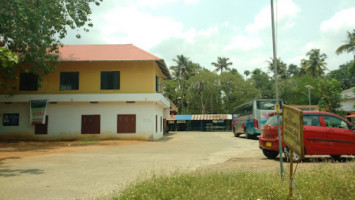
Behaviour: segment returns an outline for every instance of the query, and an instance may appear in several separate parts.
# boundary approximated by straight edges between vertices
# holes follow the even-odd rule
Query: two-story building
[[[163,60],[131,44],[125,45],[66,45],[60,48],[59,61],[55,71],[44,77],[40,88],[37,74],[30,73],[19,73],[18,87],[10,96],[5,89],[0,91],[0,139],[61,140],[70,140],[91,137],[102,139],[130,139],[157,140],[163,136],[163,121],[170,116],[170,102],[161,93],[163,80],[172,78]]]

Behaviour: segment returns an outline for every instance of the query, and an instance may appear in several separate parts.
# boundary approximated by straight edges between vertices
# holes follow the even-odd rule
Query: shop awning
[[[202,114],[198,115],[171,115],[170,118],[167,119],[167,121],[182,120],[230,120],[232,119],[232,115],[228,114]]]
[[[165,120],[169,121],[174,121],[176,117],[176,115],[170,115],[170,117]]]
[[[230,120],[232,119],[232,115],[228,114],[203,114],[199,115],[192,115],[191,121],[192,120]]]
[[[175,121],[176,120],[191,120],[192,115],[176,115]]]

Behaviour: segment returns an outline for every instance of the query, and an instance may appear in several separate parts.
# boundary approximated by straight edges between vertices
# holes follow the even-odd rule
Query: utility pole
[[[276,107],[275,109],[277,113],[278,134],[279,146],[280,167],[280,173],[282,180],[283,178],[283,171],[284,171],[283,167],[282,148],[282,140],[280,126],[280,104],[278,88],[278,81],[277,77],[278,73],[277,68],[277,55],[276,51],[275,32],[274,17],[273,0],[271,0],[271,13],[272,25],[272,29],[273,49],[273,59],[274,75],[275,79],[276,99]]]

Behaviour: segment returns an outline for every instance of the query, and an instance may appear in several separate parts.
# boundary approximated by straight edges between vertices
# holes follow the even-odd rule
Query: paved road
[[[235,138],[232,133],[228,133],[220,132],[216,133],[204,132],[180,132],[167,136],[161,141],[150,142],[125,146],[112,146],[104,148],[42,155],[17,159],[8,159],[0,163],[0,199],[89,199],[101,197],[125,186],[136,179],[149,175],[153,172],[157,174],[162,172],[167,173],[176,170],[193,170],[199,167],[218,163],[222,163],[232,158],[247,158],[251,156],[255,159],[263,159],[263,156],[258,148],[258,141],[241,138]]]

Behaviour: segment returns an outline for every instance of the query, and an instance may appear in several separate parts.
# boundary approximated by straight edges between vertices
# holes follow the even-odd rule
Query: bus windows
[[[276,101],[274,100],[258,100],[257,103],[257,109],[264,110],[274,110],[275,108]],[[280,108],[282,108],[282,101],[280,101]]]

